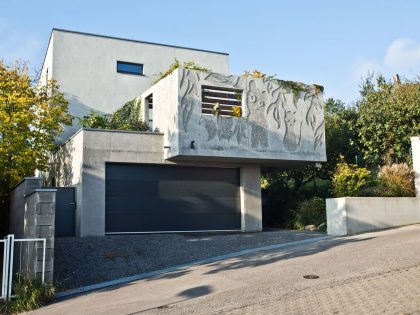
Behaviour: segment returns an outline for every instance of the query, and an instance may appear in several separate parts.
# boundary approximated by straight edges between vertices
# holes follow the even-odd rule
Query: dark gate
[[[75,236],[75,211],[76,207],[75,196],[75,187],[56,187],[57,190],[56,195],[56,202],[55,225],[55,236],[59,237],[66,236]]]
[[[239,168],[221,168],[134,164],[119,164],[107,163],[106,168],[106,233],[143,232],[163,232],[217,230],[240,230],[241,226],[239,186]]]

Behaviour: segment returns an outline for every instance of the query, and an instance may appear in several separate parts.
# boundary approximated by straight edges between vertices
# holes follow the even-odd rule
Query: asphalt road
[[[420,314],[420,224],[396,229],[342,238],[325,240],[269,251],[252,254],[205,265],[192,267],[187,269],[77,297],[53,304],[37,311],[32,314],[227,314],[385,314]],[[318,279],[305,279],[304,275],[317,275]]]

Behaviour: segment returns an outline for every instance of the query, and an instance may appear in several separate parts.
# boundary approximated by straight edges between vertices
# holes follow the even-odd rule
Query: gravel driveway
[[[70,238],[55,238],[55,252],[54,273],[55,283],[59,291],[63,291],[79,287],[170,267],[194,261],[252,248],[317,237],[324,234],[313,232],[301,232],[290,230],[278,230],[257,233],[191,234],[153,234],[131,235],[118,235],[98,237]]]

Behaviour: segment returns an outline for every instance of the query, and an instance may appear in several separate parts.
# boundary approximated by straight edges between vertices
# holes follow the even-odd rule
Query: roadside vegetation
[[[41,307],[53,301],[55,294],[55,288],[48,284],[43,284],[37,280],[25,279],[21,279],[21,281],[16,281],[13,285],[13,289],[16,296],[6,303],[7,302],[0,302],[0,314],[17,314],[22,312],[27,311],[33,310]],[[18,279],[18,275],[14,278]]]

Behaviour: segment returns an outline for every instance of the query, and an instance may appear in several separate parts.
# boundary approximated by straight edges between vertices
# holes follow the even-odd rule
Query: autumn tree
[[[62,131],[62,124],[70,125],[72,119],[71,115],[67,113],[68,103],[63,94],[59,92],[57,83],[51,79],[45,86],[38,86],[31,77],[27,66],[17,63],[9,65],[0,60],[0,205],[1,211],[0,232],[7,232],[9,207],[9,198],[12,188],[25,176],[33,176],[36,169],[46,170],[50,152],[55,146],[55,139]]]

